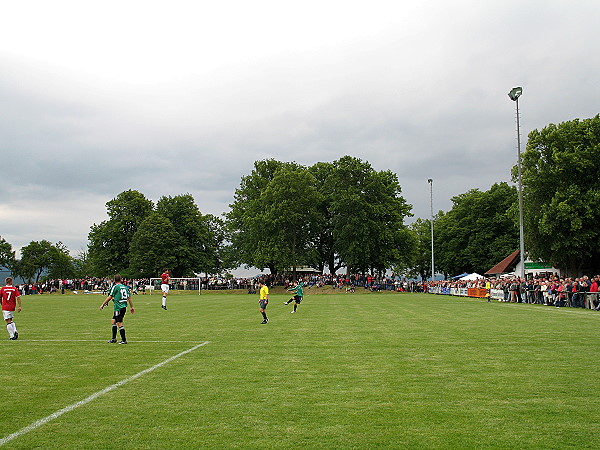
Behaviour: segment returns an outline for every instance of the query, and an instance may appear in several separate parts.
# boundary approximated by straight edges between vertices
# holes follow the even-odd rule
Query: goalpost
[[[198,291],[199,295],[201,295],[201,279],[198,277],[191,278],[171,278],[169,283],[170,287],[170,290]],[[150,278],[150,284],[148,287],[151,295],[153,290],[157,290],[160,292],[161,288],[162,280],[161,278]]]

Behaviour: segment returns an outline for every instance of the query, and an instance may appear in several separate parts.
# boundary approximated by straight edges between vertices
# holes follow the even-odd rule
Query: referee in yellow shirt
[[[260,311],[264,320],[260,324],[265,324],[269,322],[266,314],[266,310],[268,303],[269,290],[267,285],[261,280],[259,283],[260,288],[259,299],[259,303]]]

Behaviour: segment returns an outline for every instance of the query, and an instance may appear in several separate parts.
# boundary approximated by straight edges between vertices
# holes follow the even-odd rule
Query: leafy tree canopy
[[[99,224],[95,224],[90,228],[88,250],[86,265],[91,266],[94,273],[105,276],[120,273],[127,277],[155,277],[165,268],[169,268],[174,276],[191,276],[201,271],[209,272],[221,270],[223,266],[218,247],[222,244],[223,234],[218,228],[223,225],[215,217],[202,215],[191,194],[161,197],[156,206],[142,194],[132,189],[119,194],[116,198],[106,203],[109,219]],[[159,236],[161,232],[165,232],[164,237]]]
[[[65,245],[60,242],[54,245],[45,239],[41,241],[32,241],[21,249],[21,258],[15,265],[13,271],[16,274],[28,280],[38,282],[46,271],[49,278],[64,278],[74,276],[74,268],[73,261]]]
[[[227,217],[227,224],[233,249],[240,263],[268,268],[273,272],[298,264],[315,264],[321,269],[327,264],[332,272],[345,265],[359,271],[377,270],[384,271],[391,263],[399,261],[408,253],[411,240],[403,223],[404,217],[410,214],[410,207],[400,195],[401,191],[396,175],[389,171],[377,172],[366,162],[347,156],[333,163],[318,163],[308,169],[295,163],[285,163],[272,160],[256,162],[253,172],[242,179]]]
[[[439,215],[435,223],[434,248],[437,269],[450,275],[466,272],[484,273],[505,257],[518,248],[518,227],[515,215],[517,202],[517,192],[515,187],[504,182],[493,185],[489,190],[484,192],[474,189],[452,198],[453,206],[449,213]]]
[[[184,252],[182,238],[180,234],[176,231],[169,219],[156,212],[151,212],[139,226],[131,242],[130,249],[130,254],[131,266],[128,275],[132,277],[153,277],[162,272],[166,268],[172,268],[177,266],[180,255]]]
[[[230,253],[238,263],[261,268],[268,267],[272,274],[292,266],[301,260],[305,262],[306,247],[312,232],[311,224],[314,219],[318,200],[318,195],[314,185],[314,177],[303,167],[295,163],[285,163],[273,160],[256,161],[251,174],[242,178],[240,186],[235,192],[234,201],[230,206],[231,210],[227,215],[227,227],[231,244]]]
[[[600,248],[597,244],[600,240],[600,211],[597,206],[600,200],[600,114],[592,118],[583,120],[576,119],[556,125],[551,124],[541,130],[534,130],[530,133],[526,151],[522,156],[522,171],[524,206],[526,251],[534,258],[538,258],[564,269],[575,275],[584,270],[594,273],[600,269]],[[516,177],[516,166],[513,170],[513,177]]]

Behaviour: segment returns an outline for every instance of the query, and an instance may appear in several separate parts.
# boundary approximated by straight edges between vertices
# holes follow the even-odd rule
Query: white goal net
[[[201,293],[201,287],[200,278],[195,277],[193,278],[171,278],[169,284],[170,290],[181,291],[198,291],[199,296]],[[161,291],[162,278],[150,278],[149,292],[152,294],[153,290]]]

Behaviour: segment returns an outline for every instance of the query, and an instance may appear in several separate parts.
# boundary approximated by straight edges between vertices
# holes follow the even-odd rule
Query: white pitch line
[[[206,341],[167,359],[130,377],[120,381],[97,392],[80,401],[76,402],[41,419],[5,437],[0,440],[0,447],[15,439],[42,426],[66,413],[86,404],[107,393],[119,387],[161,367],[182,356],[195,350],[200,347],[207,345],[210,342]]]

